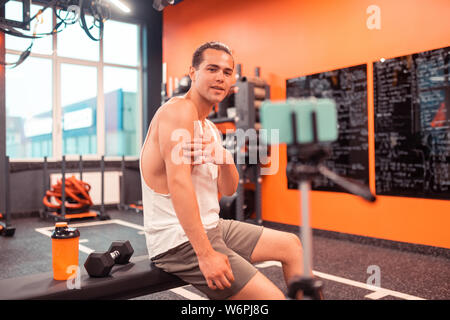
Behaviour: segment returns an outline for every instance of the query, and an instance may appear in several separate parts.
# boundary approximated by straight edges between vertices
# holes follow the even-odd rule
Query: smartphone
[[[320,143],[329,143],[337,140],[338,136],[338,128],[336,104],[333,100],[324,98],[317,98],[295,99],[290,98],[289,100],[276,102],[266,101],[262,103],[260,111],[261,127],[267,131],[262,137],[266,144],[280,144],[285,143],[289,145],[294,143],[294,139],[292,114],[295,113],[296,117],[297,144],[306,144],[314,142],[313,125],[313,111],[316,115],[317,133],[317,141]],[[279,135],[273,134],[274,130],[278,130]]]

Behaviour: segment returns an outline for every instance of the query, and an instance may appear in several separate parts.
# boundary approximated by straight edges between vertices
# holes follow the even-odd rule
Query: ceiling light
[[[123,11],[127,13],[131,12],[131,10],[124,4],[119,0],[108,0],[116,6]]]

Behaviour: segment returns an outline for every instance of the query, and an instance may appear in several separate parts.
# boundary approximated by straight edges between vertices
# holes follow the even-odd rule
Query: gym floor
[[[331,300],[361,300],[372,299],[389,300],[430,299],[435,300],[450,299],[450,260],[448,254],[428,254],[418,253],[342,239],[338,239],[321,235],[313,235],[314,255],[313,273],[324,282],[324,298]],[[51,221],[45,221],[36,217],[15,218],[11,221],[17,230],[13,238],[0,237],[0,279],[17,277],[51,271],[52,265],[51,240],[48,235],[55,224]],[[130,211],[124,212],[109,210],[111,220],[103,221],[94,220],[74,221],[69,225],[78,227],[81,233],[80,244],[79,265],[82,267],[87,257],[89,250],[106,251],[113,240],[130,240],[135,251],[133,257],[146,256],[147,252],[144,236],[142,230],[143,220],[141,214]],[[206,299],[203,294],[191,286],[186,286],[136,298],[140,300],[173,300]],[[286,293],[286,289],[280,263],[273,261],[257,264],[258,269]],[[379,271],[379,287],[367,287],[367,283],[373,284],[374,269]],[[287,226],[268,224],[270,227],[292,232],[293,228]]]

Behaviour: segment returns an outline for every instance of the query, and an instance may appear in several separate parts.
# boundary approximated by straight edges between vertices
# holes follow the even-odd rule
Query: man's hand
[[[222,290],[226,287],[229,288],[234,280],[234,278],[230,264],[227,256],[219,252],[213,250],[209,253],[203,256],[198,256],[199,267],[207,282],[209,288],[216,290],[217,288]]]
[[[197,165],[207,163],[212,163],[217,165],[226,164],[233,164],[234,162],[232,154],[221,145],[221,143],[212,139],[208,140],[201,138],[196,138],[192,140],[184,143],[182,147],[183,151],[183,157],[193,165]]]

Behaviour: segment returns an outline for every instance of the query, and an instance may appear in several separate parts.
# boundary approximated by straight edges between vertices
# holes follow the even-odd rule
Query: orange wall
[[[236,63],[243,63],[243,75],[252,75],[255,67],[260,66],[262,77],[271,84],[271,99],[285,99],[285,79],[364,63],[368,64],[369,167],[371,189],[375,190],[374,144],[373,131],[373,77],[372,62],[381,58],[387,58],[444,47],[450,45],[450,0],[285,0],[185,0],[177,5],[164,9],[163,42],[163,59],[167,64],[167,76],[180,78],[187,73],[193,51],[204,41],[218,40],[227,44],[233,49]],[[376,203],[368,204],[352,195],[316,191],[311,193],[312,226],[316,228],[392,240],[450,248],[450,201],[420,199],[386,196],[379,196]],[[300,224],[298,191],[287,189],[285,172],[286,164],[285,151],[282,147],[278,174],[265,177],[263,183],[263,220],[290,224]],[[367,7],[374,4],[381,8],[381,30],[370,30],[366,27]]]

